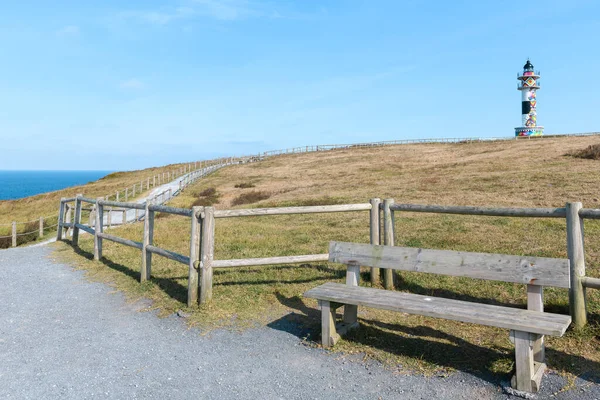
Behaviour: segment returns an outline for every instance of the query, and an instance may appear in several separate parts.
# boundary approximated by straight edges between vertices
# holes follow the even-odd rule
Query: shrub
[[[577,158],[587,159],[600,160],[600,144],[594,144],[596,145],[591,145],[584,149],[580,150],[572,151],[565,155],[570,156]]]
[[[256,186],[253,183],[249,182],[242,182],[244,183],[239,183],[234,186],[236,188],[244,189],[245,188],[252,188]]]
[[[194,194],[195,197],[199,197],[192,204],[192,206],[211,206],[219,202],[219,194],[214,187],[211,187],[206,189],[199,193]]]
[[[237,197],[232,200],[232,205],[234,206],[246,204],[250,204],[258,202],[267,199],[272,195],[268,192],[262,191],[257,191],[253,190],[253,191],[241,194]]]

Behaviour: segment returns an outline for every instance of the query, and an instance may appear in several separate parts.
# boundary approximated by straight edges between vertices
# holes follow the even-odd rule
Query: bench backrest
[[[570,288],[569,260],[565,259],[468,252],[374,245],[343,242],[331,242],[329,250],[329,261],[339,263],[370,267],[429,273],[526,284],[530,285],[547,286]]]

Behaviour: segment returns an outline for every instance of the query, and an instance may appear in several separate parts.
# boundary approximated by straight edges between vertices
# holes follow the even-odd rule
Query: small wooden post
[[[78,194],[76,195],[75,206],[75,215],[73,231],[72,238],[72,245],[77,246],[78,246],[79,233],[79,229],[76,225],[81,223],[81,212],[82,204],[81,200],[82,194]]]
[[[110,229],[112,226],[112,209],[110,206],[107,211],[107,224]]]
[[[168,191],[168,198],[171,199],[172,197],[172,188],[169,188]]]
[[[358,286],[360,281],[360,265],[352,263],[347,265],[346,281],[346,285],[353,286]],[[344,312],[343,319],[344,323],[351,324],[355,324],[357,321],[357,314],[358,306],[346,304],[344,307]]]
[[[371,198],[370,201],[372,207],[370,211],[370,241],[371,245],[380,245],[380,206],[381,200],[378,198]],[[379,284],[380,276],[380,272],[379,268],[371,268],[371,281],[372,285]]]
[[[17,247],[17,222],[13,221],[12,224],[12,247]]]
[[[582,284],[581,278],[585,276],[585,262],[583,220],[579,215],[579,211],[582,207],[582,202],[566,203],[567,239],[567,251],[570,264],[570,274],[571,286],[569,292],[570,312],[573,323],[576,327],[581,328],[587,324],[586,301],[586,293],[585,288]]]
[[[102,238],[98,234],[103,232],[104,208],[102,204],[102,197],[97,198],[95,218],[95,224],[94,247],[94,260],[99,261],[102,257]]]
[[[128,188],[126,186],[125,191],[125,202],[129,201],[128,200],[128,194],[129,196],[128,192]]]
[[[40,217],[39,222],[39,238],[42,238],[44,234],[44,218],[42,217]]]
[[[143,179],[140,183],[140,193],[144,192],[143,191]]]
[[[212,266],[212,262],[214,258],[214,227],[215,229],[214,211],[214,207],[205,207],[202,222],[201,230],[202,234],[201,245],[201,275],[200,298],[200,304],[208,303],[212,298],[212,279],[213,275]]]
[[[122,214],[122,225],[125,225],[127,221],[127,210],[125,209],[123,209]]]
[[[71,223],[72,219],[72,207],[71,205],[67,203],[66,224],[67,223]],[[71,228],[67,228],[65,234],[65,236],[71,236],[72,238],[72,230]]]
[[[146,249],[148,245],[153,245],[154,216],[154,212],[149,209],[150,204],[147,200],[145,207],[145,212],[144,235],[143,239],[142,260],[140,279],[140,283],[149,280],[151,276],[152,253]]]
[[[153,182],[152,186],[155,187],[156,187],[156,176],[157,175],[153,176]]]
[[[150,188],[150,179],[148,176],[147,181],[146,189],[149,190]]]
[[[91,227],[95,225],[95,219],[94,215],[96,208],[96,204],[92,205],[92,209],[89,214],[89,218],[88,223],[89,227]]]
[[[390,209],[390,205],[394,203],[394,199],[385,199],[383,207],[384,217],[384,245],[389,246],[394,246],[394,218],[393,213]],[[385,289],[390,290],[394,288],[394,273],[393,269],[384,269],[384,285]]]
[[[116,194],[116,200],[118,203],[119,199],[119,191],[117,191]]]
[[[198,300],[199,276],[198,271],[200,267],[200,255],[201,233],[201,214],[204,207],[197,206],[192,207],[191,226],[190,255],[188,282],[188,296],[187,301],[188,307],[197,304]]]
[[[527,284],[527,309],[533,311],[544,312],[543,301],[543,286],[535,285],[531,285]],[[533,341],[533,353],[534,361],[541,363],[543,363],[545,359],[544,336],[542,335],[531,335],[536,338]]]
[[[135,211],[135,221],[138,221],[139,219],[139,209],[136,208]]]
[[[62,240],[63,236],[63,229],[62,225],[64,221],[65,205],[65,199],[63,196],[60,201],[58,218],[57,235],[56,240],[58,241]]]
[[[135,197],[136,193],[136,185],[134,184],[132,188],[132,197]]]

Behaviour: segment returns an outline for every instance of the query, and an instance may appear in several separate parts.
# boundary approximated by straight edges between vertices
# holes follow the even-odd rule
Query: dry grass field
[[[174,206],[213,205],[219,209],[368,202],[371,197],[394,198],[397,203],[523,207],[562,207],[568,201],[580,201],[588,208],[600,208],[600,161],[564,155],[600,142],[600,137],[575,137],[483,143],[403,145],[377,148],[361,148],[276,157],[257,163],[227,167],[195,184],[169,203]],[[138,283],[141,258],[139,251],[105,241],[103,261],[91,262],[92,242],[88,235],[81,238],[80,249],[75,252],[65,243],[57,244],[56,256],[88,271],[90,279],[108,282],[134,299],[148,297],[164,316],[183,309],[191,325],[207,330],[217,327],[241,328],[263,324],[292,331],[312,345],[318,342],[319,314],[315,302],[301,297],[304,291],[327,281],[343,281],[344,271],[339,265],[324,263],[243,268],[215,271],[213,303],[199,308],[186,308],[187,267],[154,255],[152,280],[142,285]],[[363,327],[338,344],[335,350],[349,353],[360,352],[377,359],[401,373],[405,371],[442,374],[458,369],[480,374],[508,374],[512,366],[513,349],[506,330],[362,308],[358,314]],[[565,221],[552,219],[531,219],[396,213],[396,245],[403,246],[558,257],[566,257]],[[217,219],[215,259],[326,253],[329,240],[368,242],[369,230],[368,212],[356,212],[339,214],[278,216]],[[590,326],[580,331],[571,330],[562,338],[547,338],[549,367],[571,377],[580,376],[592,382],[600,382],[600,292],[588,290]],[[510,306],[523,307],[526,299],[524,286],[433,275],[401,273],[396,290]],[[185,254],[189,252],[190,219],[161,215],[156,219],[155,245]],[[590,276],[600,277],[600,222],[585,221],[587,271]],[[568,314],[567,291],[558,289],[545,290],[546,310]],[[140,241],[143,227],[137,224],[111,230],[114,234]],[[363,285],[370,285],[365,271]]]

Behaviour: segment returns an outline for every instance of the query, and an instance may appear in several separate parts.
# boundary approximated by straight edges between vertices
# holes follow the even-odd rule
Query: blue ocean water
[[[4,171],[0,170],[0,200],[11,200],[26,197],[88,183],[97,180],[113,171]]]

